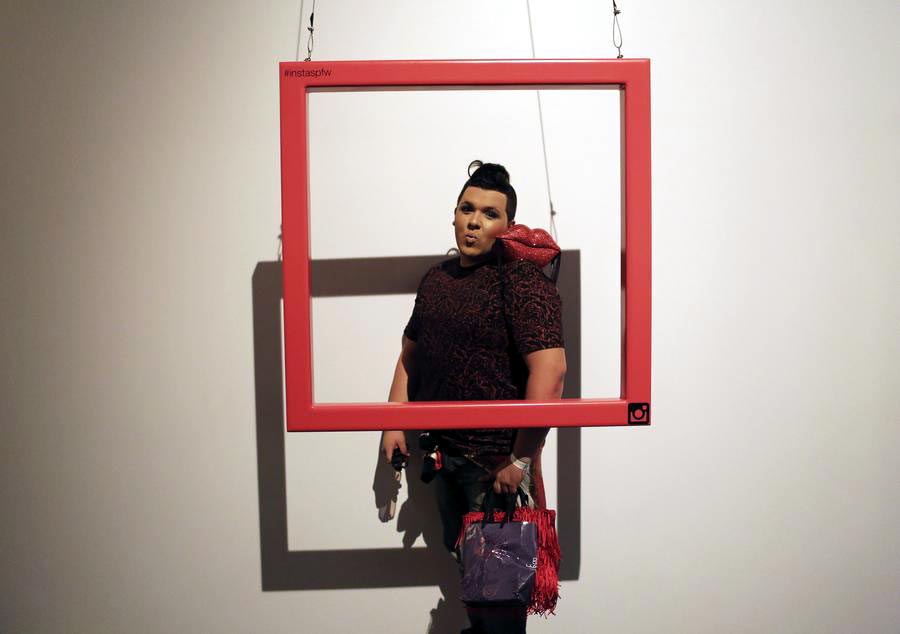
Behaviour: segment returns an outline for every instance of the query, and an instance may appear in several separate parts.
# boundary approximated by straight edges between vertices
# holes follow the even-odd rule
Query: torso
[[[486,261],[471,267],[461,267],[458,257],[432,267],[422,281],[416,298],[419,303],[416,326],[415,375],[409,387],[411,401],[511,400],[524,398],[527,371],[521,356],[510,343],[511,336],[504,312],[509,319],[510,298],[543,294],[535,291],[535,285],[551,284],[531,263],[511,262],[502,264],[507,311],[502,310],[500,269],[495,261]],[[516,429],[461,429],[441,431],[441,445],[449,454],[462,455],[490,469],[511,453]],[[561,346],[561,323],[549,330],[559,333]],[[545,285],[537,290],[547,293]]]

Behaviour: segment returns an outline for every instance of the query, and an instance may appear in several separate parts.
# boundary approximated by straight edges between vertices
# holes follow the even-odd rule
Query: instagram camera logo
[[[650,407],[649,403],[628,403],[628,425],[650,425]]]

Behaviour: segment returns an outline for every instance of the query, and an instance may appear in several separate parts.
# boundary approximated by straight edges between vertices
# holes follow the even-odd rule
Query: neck
[[[473,258],[460,253],[460,266],[464,268],[472,267],[487,261],[493,253],[489,252]]]

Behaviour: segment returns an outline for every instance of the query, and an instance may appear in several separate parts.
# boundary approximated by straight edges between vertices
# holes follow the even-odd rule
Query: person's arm
[[[529,370],[529,374],[526,386],[525,399],[543,401],[559,399],[562,395],[566,370],[565,348],[548,348],[527,354],[523,357]],[[529,463],[536,457],[549,431],[546,427],[518,428],[512,454],[518,459],[524,459]],[[495,493],[514,493],[524,477],[524,470],[515,465],[511,460],[497,472],[494,483]]]
[[[551,348],[533,352],[523,357],[529,370],[525,396],[526,400],[548,401],[561,398],[563,390],[566,371],[565,348]],[[532,427],[518,429],[512,454],[517,458],[534,459],[549,432],[549,428],[543,427],[537,428]]]
[[[507,293],[504,300],[511,336],[529,371],[524,396],[526,400],[548,401],[561,398],[566,370],[566,365],[562,324],[562,304],[557,288],[532,262],[520,261],[509,267],[507,281],[510,288],[515,288],[517,292]],[[549,428],[523,428],[518,430],[512,450],[512,456],[497,474],[494,487],[497,493],[513,493],[524,476],[524,470],[513,464],[513,458],[528,463],[538,456]]]
[[[408,390],[409,378],[414,372],[414,350],[417,343],[404,335],[402,338],[402,345],[400,354],[396,365],[388,399],[389,402],[408,402]]]
[[[414,376],[415,371],[414,362],[414,351],[416,342],[403,335],[402,340],[402,348],[396,365],[388,399],[389,402],[408,402],[408,388],[410,376]],[[407,448],[404,431],[399,430],[383,432],[382,447],[386,458],[389,463],[395,447],[399,447],[404,454],[408,456],[409,452]]]

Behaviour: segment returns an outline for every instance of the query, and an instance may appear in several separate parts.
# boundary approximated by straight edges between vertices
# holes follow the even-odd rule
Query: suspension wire
[[[313,24],[315,8],[315,0],[313,1],[312,11],[310,15],[310,26],[308,27],[309,35],[307,43],[307,49],[308,55],[304,61],[311,61],[311,57],[313,46]],[[301,0],[299,21],[301,26],[298,29],[296,60],[299,61],[301,37],[302,31],[302,24],[305,2]],[[283,257],[283,225],[279,225],[279,232],[277,238],[277,261],[281,262]]]
[[[296,55],[295,59],[299,62],[303,17],[305,1],[301,0],[299,18]],[[310,32],[307,44],[308,56],[304,61],[310,61],[312,50],[313,20],[315,8],[315,0],[313,0],[312,12],[310,16],[310,27],[307,28]],[[279,232],[277,238],[277,261],[281,262],[283,257],[283,225],[279,225]]]
[[[622,11],[617,8],[616,0],[612,0],[613,8],[613,43],[618,52],[617,59],[622,59],[623,57],[621,50],[623,42],[621,29],[618,16]]]
[[[541,93],[538,89],[536,92],[544,165],[550,215],[550,232],[554,240],[557,241],[557,233],[555,219],[557,213],[553,205],[547,152],[542,107]],[[531,46],[532,58],[536,60],[532,21],[530,6],[530,0],[526,0],[526,5],[528,20],[530,42]]]
[[[298,28],[295,61],[300,62],[300,50],[302,37],[303,23],[303,17],[305,0],[301,0],[300,5],[300,9],[298,19]]]
[[[315,8],[316,0],[313,0],[313,4],[309,22],[309,27],[307,27],[309,34],[307,42],[307,56],[304,61],[308,62],[311,61],[312,52],[314,47],[314,20]]]

